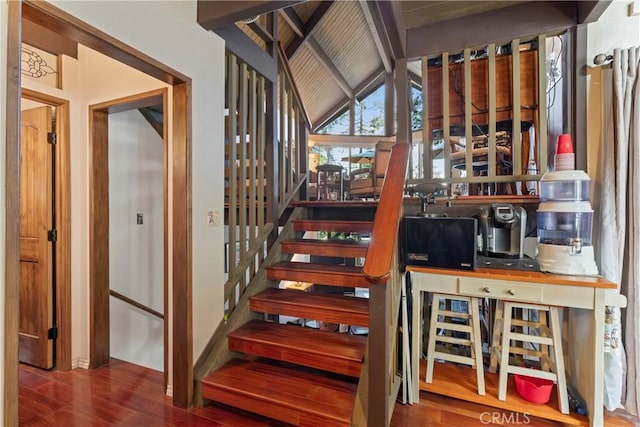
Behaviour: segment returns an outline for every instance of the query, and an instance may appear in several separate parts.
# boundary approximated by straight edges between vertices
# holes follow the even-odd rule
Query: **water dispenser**
[[[597,275],[598,271],[595,263],[592,239],[593,211],[589,202],[590,180],[585,172],[578,170],[563,170],[544,174],[540,182],[540,203],[537,211],[538,251],[536,258],[541,270],[553,273],[575,275]]]

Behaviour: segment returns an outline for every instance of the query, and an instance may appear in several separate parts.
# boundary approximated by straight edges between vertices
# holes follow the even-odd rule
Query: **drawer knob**
[[[512,289],[508,289],[507,292],[507,294],[512,296],[515,295],[515,291]]]
[[[484,286],[482,290],[486,293],[490,293],[491,291],[491,290],[488,286]]]

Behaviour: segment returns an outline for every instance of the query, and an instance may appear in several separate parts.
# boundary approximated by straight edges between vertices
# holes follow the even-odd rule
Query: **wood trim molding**
[[[172,193],[173,259],[173,287],[172,291],[173,303],[173,404],[180,407],[187,407],[191,404],[193,396],[193,350],[192,327],[192,251],[191,166],[191,102],[192,102],[190,82],[174,86],[173,91],[173,120]]]
[[[30,45],[56,55],[66,55],[77,59],[78,44],[69,39],[31,21],[24,19],[22,22],[22,41]]]
[[[23,18],[37,24],[97,51],[169,84],[177,84],[189,80],[188,77],[133,48],[58,8],[46,1],[30,0],[22,0]]]
[[[20,178],[19,166],[20,160],[20,113],[18,108],[20,99],[21,23],[21,4],[15,0],[7,3],[7,67],[6,71],[7,85],[6,89],[5,154],[5,241],[4,314],[4,345],[3,364],[4,383],[3,406],[3,425],[18,425],[18,321],[20,267],[19,262],[19,224],[20,208],[19,204]]]
[[[56,369],[65,371],[72,370],[71,349],[71,211],[70,142],[70,112],[69,101],[49,95],[22,88],[22,98],[37,101],[54,106],[56,110],[56,126],[57,140],[55,177],[56,207],[56,228],[59,236],[56,245],[56,323],[58,327],[58,336],[56,344]]]
[[[109,303],[109,196],[108,149],[108,111],[98,106],[89,106],[89,162],[89,225],[90,229],[89,256],[89,294],[90,316],[90,367],[95,368],[106,365],[110,358]]]

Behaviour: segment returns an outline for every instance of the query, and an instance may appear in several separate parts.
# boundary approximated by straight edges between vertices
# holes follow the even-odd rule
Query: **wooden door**
[[[22,111],[21,133],[20,184],[20,302],[19,325],[19,361],[47,369],[53,367],[53,340],[48,337],[53,324],[53,244],[49,239],[49,231],[53,229],[53,145],[48,143],[48,135],[52,127],[52,112],[51,107],[46,106]]]

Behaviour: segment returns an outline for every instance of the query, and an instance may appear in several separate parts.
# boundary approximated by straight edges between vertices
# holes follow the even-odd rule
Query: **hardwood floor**
[[[47,371],[21,364],[19,370],[19,426],[66,426],[227,426],[282,427],[287,425],[220,405],[185,410],[171,406],[171,399],[163,394],[163,377],[162,373],[114,359],[107,367],[93,370],[79,369],[67,372]],[[478,405],[423,392],[419,404],[411,405],[396,404],[391,425],[395,427],[431,426],[435,427],[484,426],[494,423],[505,425],[556,426],[561,424],[504,412]],[[607,413],[605,426],[640,426],[638,419],[623,413]]]

